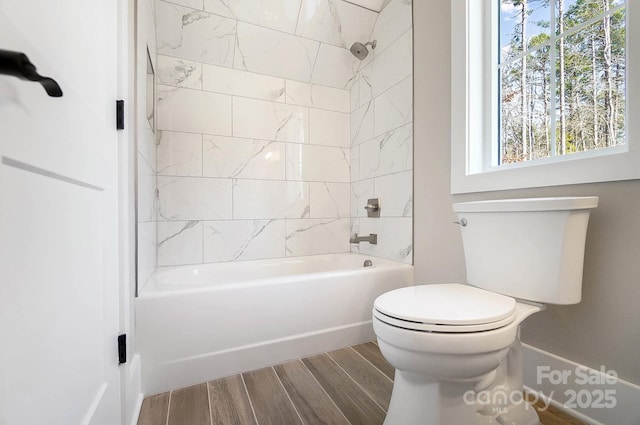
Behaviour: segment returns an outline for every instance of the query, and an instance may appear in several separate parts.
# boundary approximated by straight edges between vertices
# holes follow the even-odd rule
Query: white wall
[[[451,208],[452,200],[450,193],[450,125],[451,119],[450,104],[450,60],[450,6],[448,0],[438,0],[431,2],[415,2],[414,7],[414,98],[415,119],[414,168],[414,188],[415,206],[414,239],[415,251],[414,258],[416,283],[443,282],[464,282],[466,277],[461,238],[458,226],[452,223],[457,220]]]
[[[523,342],[596,369],[602,365],[617,372],[620,377],[640,385],[640,369],[637,365],[637,354],[640,350],[640,310],[636,307],[640,288],[640,223],[637,212],[640,208],[640,181],[629,181],[471,194],[452,197],[449,193],[450,181],[450,1],[434,0],[429,2],[418,2],[414,5],[415,57],[415,136],[415,271],[416,283],[452,282],[465,280],[464,260],[460,236],[451,207],[452,202],[472,200],[537,196],[596,195],[600,197],[599,207],[592,213],[588,231],[585,258],[582,302],[574,306],[552,306],[528,319],[522,326]]]

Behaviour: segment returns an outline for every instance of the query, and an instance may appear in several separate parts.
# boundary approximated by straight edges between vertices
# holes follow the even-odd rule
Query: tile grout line
[[[170,391],[169,393],[169,397],[167,411],[167,417],[165,425],[168,425],[169,423],[170,409],[172,398],[172,392],[174,391]]]
[[[300,420],[302,425],[306,425],[305,421],[304,421],[299,412],[298,409],[293,401],[290,396],[287,390],[283,384],[279,376],[275,370],[275,369],[272,365],[270,368],[276,377],[281,387],[282,388],[291,404],[291,405],[294,409]]]
[[[202,264],[205,264],[205,220],[200,220],[201,231],[200,229],[201,237],[202,259]],[[200,134],[201,148],[201,164],[202,178],[204,178],[204,134]],[[230,201],[233,202],[233,196]],[[232,111],[233,109],[233,103],[232,104]],[[207,391],[208,389],[208,383],[207,385]],[[232,211],[233,214],[233,208]],[[211,421],[212,423],[212,418]],[[233,98],[232,101],[233,102]]]
[[[263,178],[249,178],[227,177],[206,176],[202,177],[201,176],[179,175],[161,175],[156,176],[162,178],[183,179],[197,179],[222,180],[220,181],[232,180],[260,182],[279,182],[302,183],[316,183],[321,184],[323,183],[348,185],[352,182],[324,180],[305,180],[301,179],[289,180],[283,180]],[[392,175],[412,171],[410,170],[403,170],[391,173],[374,177],[368,177],[360,181]],[[347,149],[345,148],[334,148],[336,149]],[[317,147],[322,145],[313,145]],[[328,147],[333,148],[335,147]]]
[[[235,62],[236,57],[236,53],[238,49],[239,43],[238,29],[240,20],[236,19],[235,20],[235,38],[233,41],[233,56],[231,59],[231,68],[235,69],[236,61]],[[212,12],[205,11],[204,2],[204,0],[203,1],[203,8],[202,10],[207,13],[211,13]],[[204,65],[203,67],[203,77],[204,75]],[[242,55],[242,51],[240,51],[241,56]],[[204,82],[203,84],[203,90],[204,88]],[[232,19],[234,18],[230,18],[228,19]],[[234,12],[231,13],[235,14]],[[182,36],[182,31],[181,34]],[[201,58],[202,60],[202,55]]]
[[[210,387],[208,382],[205,383],[207,390],[207,400],[208,404],[209,412],[210,425],[213,425],[212,412],[211,398],[210,391]]]
[[[300,80],[293,78],[263,73],[261,72],[224,66],[225,65],[205,62],[201,60],[187,58],[166,53],[158,53],[158,56],[162,56],[174,60],[191,62],[205,66],[216,67],[238,72],[241,73],[249,73],[273,79],[278,79],[303,84],[311,85],[346,92],[350,95],[350,90],[338,87],[320,83],[314,83],[310,81]],[[157,84],[169,87],[190,89],[221,94],[230,94],[225,92],[218,92],[204,89],[204,81],[201,89],[185,86],[187,85],[179,85],[163,82]],[[354,111],[346,110],[338,110],[326,108],[320,108],[316,107],[316,109],[321,109],[348,114]],[[242,96],[237,97],[246,97],[251,99],[271,101],[274,102],[288,104],[287,102],[280,102],[275,100]],[[291,105],[303,106],[305,105],[292,104]]]
[[[298,26],[300,20],[300,16],[302,12],[302,8],[304,0],[300,0],[300,5],[298,9],[298,12],[296,16],[296,21],[294,29],[293,35],[296,35],[297,34]]]
[[[158,83],[158,86],[166,87],[170,90],[175,89],[187,90],[204,93],[211,93],[223,96],[235,97],[262,102],[268,102],[280,105],[286,105],[291,107],[308,108],[346,115],[350,115],[353,111],[338,110],[337,108],[321,107],[314,104],[310,105],[306,105],[299,103],[289,103],[276,100],[269,98],[250,96],[241,94],[210,90],[200,89],[183,85],[176,85],[175,83],[167,82]],[[269,76],[273,78],[280,78],[285,79],[285,86],[287,81],[292,81],[311,86],[317,86],[330,89],[348,91],[345,89],[341,89],[334,87],[309,82],[299,81],[282,77],[277,77]],[[255,72],[217,66],[222,68],[229,69],[240,72],[245,72],[260,75],[264,75]],[[189,59],[177,58],[171,58],[182,61],[187,61],[200,63]],[[371,98],[369,102],[374,100],[376,98]],[[218,65],[210,65],[214,66]]]
[[[258,421],[254,406],[251,400],[251,397],[248,391],[245,380],[244,379],[243,373],[238,374],[240,375],[247,398],[252,411],[253,415],[256,425],[259,425],[259,421]]]
[[[351,143],[348,145],[343,144],[339,145],[335,145],[318,143],[302,142],[294,140],[279,140],[271,138],[236,136],[231,134],[213,133],[208,133],[179,129],[158,129],[159,132],[168,133],[174,133],[186,135],[198,135],[204,137],[212,138],[216,137],[219,138],[240,139],[244,141],[275,143],[281,143],[287,145],[295,144],[296,145],[322,147],[332,148],[345,150],[349,150],[354,147],[381,137],[389,133],[394,132],[403,127],[413,123],[408,122],[369,139],[363,141],[356,144]],[[158,174],[156,175],[173,176],[172,174]],[[204,170],[202,175],[205,177],[215,177],[213,176],[204,176]],[[192,175],[189,177],[200,177],[197,175]],[[309,107],[302,106],[300,107],[309,109]],[[139,151],[138,153],[144,158],[144,157]],[[331,113],[335,111],[327,111]]]
[[[328,398],[331,402],[345,419],[349,425],[353,425],[350,421],[342,411],[330,395],[318,380],[311,370],[310,370],[304,362],[302,358],[297,360],[302,363],[303,367],[307,370],[313,379],[327,396]]]
[[[330,353],[324,353],[345,373],[366,395],[366,396],[370,398],[373,403],[377,406],[386,414],[387,410],[380,406],[368,391],[365,390],[353,377],[334,359],[328,354]]]
[[[395,381],[394,380],[390,378],[382,371],[360,353],[351,346],[347,348],[349,348],[352,350],[360,357],[366,362],[370,364],[370,365],[393,383]]]

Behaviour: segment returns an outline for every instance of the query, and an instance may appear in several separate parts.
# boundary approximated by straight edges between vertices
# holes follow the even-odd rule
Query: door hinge
[[[125,117],[124,104],[124,100],[116,100],[116,129],[119,130],[123,130],[125,127]]]
[[[126,340],[126,334],[122,334],[118,336],[118,354],[119,364],[121,364],[126,363],[127,359]]]

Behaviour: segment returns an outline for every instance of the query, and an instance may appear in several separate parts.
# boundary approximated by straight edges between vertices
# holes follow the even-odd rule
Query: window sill
[[[610,153],[594,155],[590,152],[572,154],[565,158],[550,158],[526,163],[509,165],[494,168],[481,173],[467,174],[465,164],[453,164],[452,170],[451,193],[454,194],[540,187],[615,181],[640,179],[640,152],[630,152],[624,147],[611,149]]]

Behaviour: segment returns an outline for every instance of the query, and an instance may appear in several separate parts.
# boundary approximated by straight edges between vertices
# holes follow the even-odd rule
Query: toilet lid
[[[377,298],[374,303],[374,314],[379,319],[393,325],[418,330],[448,332],[472,332],[492,330],[510,323],[515,317],[516,302],[513,298],[467,285],[455,284],[438,284],[407,287],[394,290],[384,294]]]

